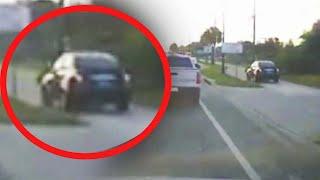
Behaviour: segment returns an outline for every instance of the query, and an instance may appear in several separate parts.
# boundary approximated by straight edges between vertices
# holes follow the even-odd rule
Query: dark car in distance
[[[247,79],[249,80],[253,80],[257,82],[259,82],[267,80],[272,80],[277,83],[279,80],[280,75],[279,74],[279,70],[273,62],[268,60],[257,60],[259,61],[254,61],[246,70]]]
[[[42,76],[40,81],[42,102],[46,106],[57,106],[62,108],[67,111],[77,108],[82,105],[89,104],[92,102],[104,103],[111,102],[116,104],[118,110],[125,111],[128,109],[129,105],[131,90],[131,77],[120,64],[116,57],[108,53],[87,51],[85,52],[67,52],[62,54],[54,63],[50,70]]]

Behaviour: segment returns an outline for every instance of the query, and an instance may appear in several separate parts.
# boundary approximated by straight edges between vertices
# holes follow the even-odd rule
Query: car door
[[[53,66],[53,71],[58,78],[60,78],[64,76],[65,72],[64,73],[65,69],[65,62],[64,62],[67,56],[68,55],[64,54],[60,56],[56,61]]]
[[[67,92],[69,87],[69,82],[71,78],[75,75],[75,71],[76,71],[74,67],[74,56],[71,54],[66,54],[61,57],[61,66],[57,69],[56,74],[59,81],[60,87],[63,91]]]
[[[258,62],[254,62],[251,66],[251,68],[254,74],[256,74],[258,69],[259,69],[259,67]]]

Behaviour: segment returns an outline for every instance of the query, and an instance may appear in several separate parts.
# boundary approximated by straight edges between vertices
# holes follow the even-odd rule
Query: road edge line
[[[218,122],[213,115],[208,109],[204,103],[200,100],[200,102],[199,103],[202,109],[205,113],[209,119],[213,124],[214,127],[216,128],[220,135],[227,145],[242,167],[251,180],[261,180],[261,178],[253,168],[248,161],[242,154],[235,144],[233,142],[229,135],[227,133]]]

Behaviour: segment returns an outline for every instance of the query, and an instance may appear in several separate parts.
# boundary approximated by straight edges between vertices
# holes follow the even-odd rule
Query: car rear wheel
[[[76,97],[75,86],[77,82],[75,81],[77,80],[71,79],[69,83],[69,89],[70,90],[61,92],[61,106],[63,110],[67,112],[71,112],[74,111],[79,110],[80,106],[80,102],[77,98],[79,97],[77,95]]]
[[[119,98],[119,100],[117,102],[117,108],[118,110],[124,112],[122,111],[127,111],[129,108],[129,102],[127,98]]]
[[[67,93],[63,92],[61,92],[60,97],[59,108],[64,111],[69,111],[70,109],[70,104],[69,99]]]
[[[59,107],[63,110],[67,112],[71,112],[76,110],[77,105],[76,104],[75,99],[72,95],[71,93],[65,92],[61,92],[60,99],[60,105]]]
[[[254,81],[256,82],[260,82],[261,80],[261,76],[260,72],[257,72],[255,76],[254,77]]]

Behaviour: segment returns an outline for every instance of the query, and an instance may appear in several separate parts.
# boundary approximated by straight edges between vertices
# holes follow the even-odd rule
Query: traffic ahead
[[[195,63],[195,61],[193,61],[192,57],[184,55],[178,54],[169,54],[168,57],[169,62],[171,71],[172,83],[172,89],[171,89],[173,96],[179,96],[183,98],[187,99],[194,104],[198,104],[200,96],[201,76],[199,68],[200,70],[200,65]]]

